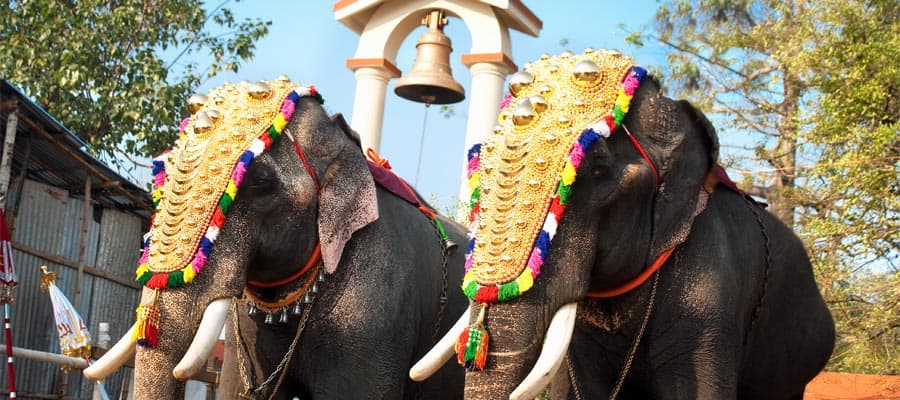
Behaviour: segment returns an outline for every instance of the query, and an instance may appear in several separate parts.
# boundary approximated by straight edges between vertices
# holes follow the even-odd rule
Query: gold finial
[[[208,99],[207,95],[201,94],[193,94],[188,100],[188,104],[189,110],[192,115],[196,113],[207,103]]]
[[[533,95],[529,99],[535,111],[539,114],[543,112],[548,108],[548,104],[546,100],[543,96],[539,95]]]
[[[206,111],[207,116],[214,122],[212,123],[214,123],[221,119],[222,113],[215,109],[210,109]]]
[[[198,134],[204,134],[210,132],[212,129],[214,124],[212,119],[209,117],[208,112],[205,111],[198,114],[193,124],[194,132]]]
[[[260,100],[266,99],[272,92],[271,88],[267,83],[263,82],[257,82],[250,85],[248,93],[253,99]]]
[[[40,287],[42,291],[47,292],[51,285],[55,285],[56,274],[49,271],[46,265],[40,267],[42,273]]]
[[[601,71],[598,65],[594,62],[590,60],[582,60],[575,65],[573,71],[573,76],[577,82],[585,84],[591,84],[597,81],[600,77]]]
[[[517,126],[523,126],[527,125],[533,121],[536,115],[534,107],[529,99],[524,99],[517,104],[515,111],[513,115],[513,123]]]
[[[509,86],[509,90],[512,95],[516,96],[520,90],[529,85],[533,82],[534,78],[530,73],[524,71],[521,71],[514,73],[510,80]]]

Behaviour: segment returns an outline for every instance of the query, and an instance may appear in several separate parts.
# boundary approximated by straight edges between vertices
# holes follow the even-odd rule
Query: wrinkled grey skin
[[[519,298],[490,306],[485,325],[491,336],[490,353],[485,370],[466,373],[466,399],[506,399],[537,359],[550,318],[561,305],[578,301],[575,332],[564,364],[551,385],[557,398],[605,399],[610,396],[643,318],[650,296],[653,278],[629,293],[606,299],[586,298],[587,291],[613,288],[633,278],[671,244],[672,238],[690,228],[690,234],[661,269],[654,309],[618,399],[801,399],[806,384],[825,366],[833,347],[834,330],[832,318],[815,284],[807,254],[798,238],[772,215],[719,184],[709,198],[704,212],[691,221],[706,173],[717,157],[718,145],[715,131],[706,118],[687,102],[665,99],[651,82],[639,88],[623,125],[638,139],[660,171],[661,187],[656,189],[652,173],[621,128],[591,148],[578,170],[570,203],[560,223],[549,254],[533,288]],[[569,384],[567,362],[571,365],[580,398]],[[771,264],[767,270],[765,234],[769,240]]]
[[[454,318],[464,310],[468,302],[453,286],[462,279],[463,250],[457,249],[448,255],[446,275],[448,301],[444,313],[439,315],[444,278],[441,259],[443,248],[431,221],[416,208],[378,188],[379,219],[356,232],[345,247],[338,269],[319,285],[319,293],[275,399],[412,399],[419,394],[428,399],[461,398],[464,373],[457,366],[448,366],[424,383],[414,383],[407,377],[409,367],[430,348],[436,321],[439,325],[438,338],[448,330]],[[203,272],[191,283],[179,288],[160,291],[159,306],[163,316],[158,349],[138,349],[136,364],[136,394],[139,399],[183,399],[183,385],[174,379],[171,372],[189,345],[205,306],[215,299],[240,296],[247,280],[272,281],[289,275],[308,259],[317,240],[317,216],[322,208],[313,183],[286,135],[252,163]],[[309,160],[324,191],[334,185],[349,187],[371,177],[357,140],[341,118],[331,119],[314,99],[302,98],[286,130],[292,133]],[[297,329],[299,318],[291,315],[288,325],[264,325],[262,312],[257,318],[248,318],[246,304],[238,302],[243,363],[238,365],[232,316],[228,317],[226,355],[218,396],[222,399],[235,399],[244,388],[241,378],[242,365],[254,387],[262,383],[286,354]],[[444,218],[443,222],[453,240],[464,244],[464,230]],[[267,397],[275,385],[275,379],[262,393]],[[268,291],[264,296],[277,296],[277,291]]]

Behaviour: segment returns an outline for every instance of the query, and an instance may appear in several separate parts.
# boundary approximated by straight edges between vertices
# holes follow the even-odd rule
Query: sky
[[[257,42],[254,59],[242,64],[238,73],[221,74],[205,82],[198,91],[203,92],[226,82],[268,80],[284,74],[306,85],[313,84],[326,99],[325,107],[331,113],[342,113],[351,121],[356,82],[353,73],[345,65],[345,60],[354,56],[359,36],[334,18],[333,1],[287,0],[244,0],[227,4],[237,19],[258,18],[272,21],[268,35]],[[380,155],[390,161],[394,171],[412,184],[417,181],[416,189],[441,212],[454,213],[458,201],[463,161],[465,157],[465,136],[468,99],[453,105],[453,116],[444,117],[435,106],[429,110],[423,136],[424,105],[406,100],[394,94],[394,79],[388,85]],[[655,0],[633,0],[621,3],[581,0],[524,0],[524,4],[544,23],[538,38],[511,31],[512,59],[519,67],[545,53],[554,54],[567,50],[580,54],[587,47],[618,50],[635,58],[638,64],[646,66],[659,65],[664,59],[661,49],[652,47],[636,48],[625,43],[626,32],[620,25],[634,31],[651,24],[657,5]],[[471,38],[462,20],[451,18],[444,31],[452,41],[451,68],[455,79],[470,93],[469,71],[460,61],[460,56],[471,51]],[[406,38],[398,53],[396,66],[405,73],[411,69],[416,54],[415,45],[425,27],[419,27]]]

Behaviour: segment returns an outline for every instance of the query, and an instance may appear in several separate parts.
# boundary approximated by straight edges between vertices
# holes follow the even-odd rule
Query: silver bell
[[[296,316],[298,316],[302,314],[302,309],[301,302],[299,301],[295,303],[292,310],[292,314]]]
[[[288,321],[288,311],[286,307],[282,312],[279,318],[279,323],[282,324],[286,324]]]
[[[273,314],[270,312],[268,312],[265,317],[264,322],[266,324],[273,324],[274,318],[273,319]]]
[[[314,301],[312,301],[312,297],[309,292],[307,292],[304,294],[303,303],[306,304],[310,304]]]
[[[253,316],[257,314],[258,314],[258,310],[255,304],[251,304],[249,307],[248,314],[249,316]]]
[[[452,250],[457,247],[457,243],[455,243],[452,239],[448,238],[443,241],[444,251],[448,252]]]
[[[324,270],[320,270],[318,275],[317,280],[319,282],[324,282],[325,280],[325,274]]]
[[[312,285],[312,286],[309,291],[310,293],[314,294],[318,294],[318,289],[317,282],[314,282]]]

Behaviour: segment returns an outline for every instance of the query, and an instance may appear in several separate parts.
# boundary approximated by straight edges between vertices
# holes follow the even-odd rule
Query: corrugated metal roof
[[[8,81],[0,79],[0,100],[14,99],[18,104],[18,122],[13,164],[13,177],[27,165],[27,178],[65,189],[72,193],[83,195],[85,183],[88,175],[92,175],[92,200],[103,205],[139,215],[147,219],[152,211],[152,201],[148,192],[119,174],[85,151],[87,144],[39,106]],[[0,112],[0,135],[5,136],[5,128],[7,120],[7,112]]]
[[[133,274],[139,255],[141,235],[148,225],[153,203],[148,192],[125,178],[86,152],[87,145],[63,125],[8,82],[0,79],[0,142],[4,136],[9,110],[2,107],[6,100],[13,99],[18,103],[17,112],[18,120],[6,216],[12,225],[13,255],[19,279],[17,299],[12,305],[13,345],[29,349],[57,353],[59,348],[49,296],[39,290],[40,266],[44,265],[57,274],[57,286],[72,300],[96,339],[99,322],[109,322],[113,343],[132,325],[140,293]],[[21,399],[24,393],[47,394],[57,392],[59,380],[65,379],[67,386],[64,394],[81,399],[90,398],[91,385],[77,370],[64,376],[55,365],[16,358],[17,385]],[[125,372],[121,370],[105,380],[110,397],[117,397]],[[77,302],[78,263],[82,242],[85,271],[82,278]],[[91,206],[85,210],[85,181],[91,176]],[[88,220],[86,235],[81,231],[85,212]],[[6,388],[6,375],[1,374],[0,387]]]

